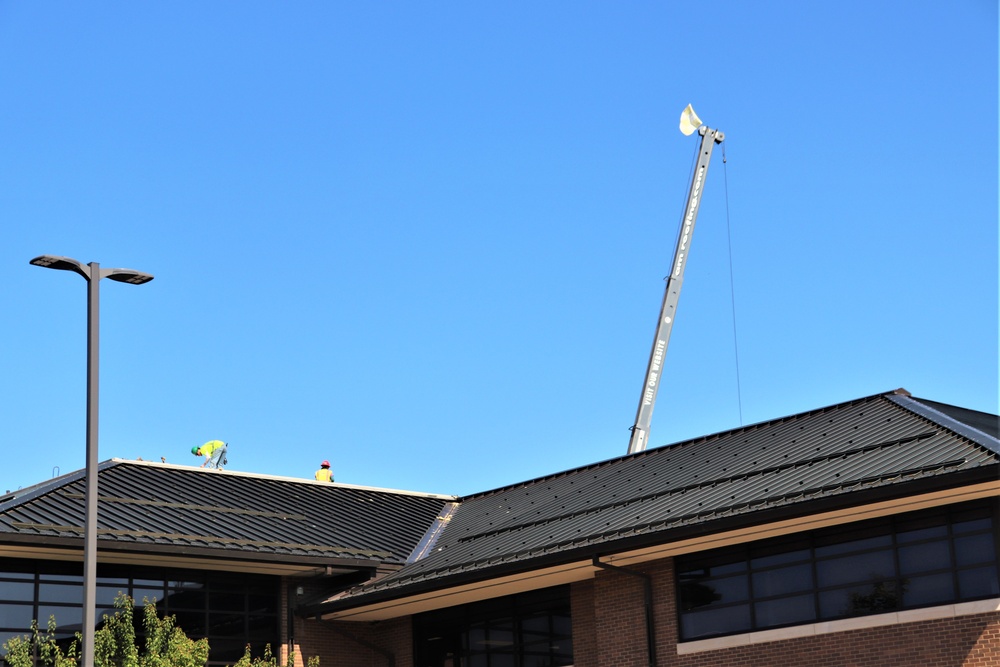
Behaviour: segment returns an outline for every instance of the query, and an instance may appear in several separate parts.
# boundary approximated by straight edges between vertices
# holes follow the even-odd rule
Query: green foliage
[[[290,652],[284,666],[279,665],[276,657],[273,656],[270,645],[265,645],[264,655],[256,658],[252,657],[249,646],[246,647],[244,655],[233,667],[294,667],[295,653]],[[320,661],[319,656],[313,656],[307,659],[307,667],[319,667]]]
[[[51,667],[76,667],[79,659],[78,652],[80,637],[79,632],[65,651],[56,641],[56,623],[54,617],[49,617],[46,631],[41,631],[38,627],[37,620],[33,620],[31,626],[31,634],[18,637],[13,637],[2,645],[9,667],[34,667],[34,654],[37,649],[40,665]]]
[[[155,601],[143,600],[143,627],[146,635],[144,652],[140,653],[136,643],[133,600],[127,596],[119,594],[114,603],[117,610],[113,616],[103,615],[103,626],[94,633],[94,667],[204,667],[208,662],[209,646],[207,639],[192,640],[178,627],[174,616],[158,617]],[[2,644],[8,667],[36,667],[33,656],[38,655],[37,667],[78,667],[80,661],[79,648],[82,637],[78,632],[65,651],[56,641],[56,625],[54,617],[50,617],[45,633],[39,630],[36,621],[32,622],[31,635],[13,637]],[[295,654],[291,652],[285,665],[279,665],[268,644],[262,657],[251,657],[249,645],[244,655],[233,667],[294,667]],[[307,667],[319,667],[319,657],[313,656],[307,660]]]
[[[206,639],[192,640],[175,624],[175,616],[158,618],[155,602],[144,600],[143,626],[147,635],[145,652],[141,654],[136,644],[133,600],[127,596],[119,595],[114,604],[118,609],[113,616],[103,615],[103,626],[94,633],[94,667],[205,667],[210,648]],[[9,667],[34,667],[33,653],[38,653],[38,667],[77,667],[79,659],[80,632],[65,651],[56,643],[54,618],[50,617],[47,632],[38,631],[37,622],[33,622],[31,636],[13,637],[2,645]]]

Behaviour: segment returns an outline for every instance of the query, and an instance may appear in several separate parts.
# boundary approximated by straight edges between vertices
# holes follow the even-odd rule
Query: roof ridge
[[[326,487],[337,487],[350,489],[430,498],[455,501],[457,496],[446,494],[413,491],[344,483],[340,482],[319,482],[312,479],[221,469],[204,469],[188,465],[151,461],[114,458],[109,460],[116,464],[125,464],[161,468],[179,469],[202,474],[217,475],[222,474],[255,479],[265,479],[310,485],[320,485]]]
[[[691,446],[695,444],[767,427],[783,422],[806,417],[812,415],[861,403],[869,402],[901,393],[908,396],[909,394],[904,388],[840,402],[826,406],[733,428],[647,449],[643,451],[619,456],[518,482],[460,497],[459,502],[465,502],[471,499],[497,494],[528,485],[600,467],[604,467],[623,460],[659,454],[665,450]]]

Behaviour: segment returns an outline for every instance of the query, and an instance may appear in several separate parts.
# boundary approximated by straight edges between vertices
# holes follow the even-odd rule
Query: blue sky
[[[0,3],[0,212],[6,237],[0,248],[3,441],[0,492],[84,467],[87,287],[78,276],[29,266],[34,255],[57,254],[155,274],[147,286],[101,282],[100,455],[196,465],[190,447],[215,438],[231,442],[229,469],[306,478],[328,457],[339,482],[464,495],[625,454],[698,140],[677,132],[678,114],[688,103],[727,139],[714,153],[651,429],[653,447],[902,387],[921,397],[996,413],[998,397],[998,4],[991,0],[808,3],[766,0],[754,3],[578,2],[344,2]]]

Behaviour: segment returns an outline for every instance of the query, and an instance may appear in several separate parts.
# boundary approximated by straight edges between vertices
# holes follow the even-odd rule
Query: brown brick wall
[[[650,665],[647,635],[644,580],[632,574],[611,570],[602,570],[597,573],[593,582],[594,656],[598,666],[637,667]],[[664,560],[639,568],[628,568],[651,576],[653,589],[653,618],[657,628],[655,635],[658,665],[666,665],[662,658],[665,652],[675,653],[676,632],[672,631],[674,611],[672,587],[664,587],[663,582],[672,580],[672,561]],[[585,652],[588,641],[578,645],[576,621],[574,619],[574,656],[578,665],[591,664]],[[576,588],[574,592],[573,612],[586,601],[576,599]]]
[[[677,627],[672,558],[630,568],[651,575],[653,583],[657,667],[769,667],[774,666],[825,667],[1000,667],[1000,612],[842,632],[685,655],[677,655]],[[572,586],[576,667],[645,667],[649,665],[646,644],[643,589],[640,578],[620,572],[604,570],[597,573],[592,583],[585,582]]]
[[[315,656],[320,657],[320,667],[387,667],[391,663],[387,654],[392,654],[396,667],[412,667],[412,642],[410,617],[379,623],[359,623],[327,622],[310,619],[296,619],[295,649],[296,653],[295,666],[302,667],[308,658]]]
[[[390,664],[385,652],[393,654],[396,667],[412,667],[412,638],[410,617],[378,623],[341,623],[302,618],[295,616],[293,629],[295,660],[295,667],[305,667],[307,660],[315,655],[320,658],[320,667],[386,667]],[[275,650],[282,664],[286,664],[289,648],[288,617],[285,613],[280,621],[282,642],[281,651]],[[287,610],[288,586],[284,582],[281,594],[281,608]],[[314,592],[305,587],[303,593],[306,600]]]
[[[762,667],[774,665],[793,665],[801,667],[995,667],[1000,664],[1000,612],[834,633],[806,638],[772,642],[751,646],[680,656],[677,667]]]

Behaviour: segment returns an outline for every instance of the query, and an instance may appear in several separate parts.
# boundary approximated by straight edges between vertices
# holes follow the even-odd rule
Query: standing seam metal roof
[[[99,465],[99,542],[142,551],[146,545],[210,549],[231,557],[282,556],[293,562],[300,557],[360,560],[380,564],[402,564],[451,497],[365,488],[150,463],[111,460]],[[81,539],[85,518],[83,470],[0,499],[0,540]]]
[[[703,524],[709,532],[713,521],[728,517],[749,517],[762,510],[779,507],[793,508],[808,501],[847,495],[868,489],[884,488],[916,480],[943,480],[947,475],[1000,464],[998,439],[959,422],[898,390],[635,454],[463,498],[430,555],[382,579],[360,587],[332,603],[339,609],[362,603],[365,595],[399,589],[400,596],[412,585],[458,575],[485,578],[493,566],[522,563],[564,552],[568,560],[574,551],[599,545],[613,552],[617,543],[641,536],[666,542],[674,529]]]

